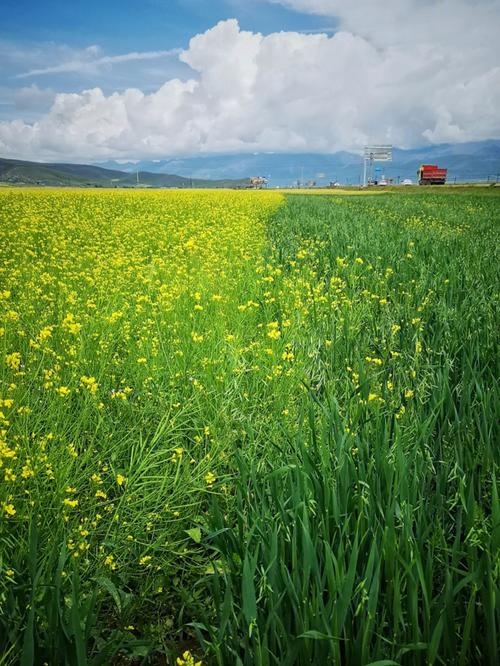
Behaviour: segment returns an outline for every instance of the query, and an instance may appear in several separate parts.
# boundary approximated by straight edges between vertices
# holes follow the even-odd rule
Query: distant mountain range
[[[264,176],[268,178],[270,186],[286,186],[313,181],[321,185],[335,180],[343,184],[358,184],[362,178],[362,157],[358,154],[343,151],[329,154],[309,153],[260,153],[211,155],[125,163],[110,161],[100,164],[100,166],[134,172],[138,169],[156,173],[172,173],[204,179],[246,178],[252,176]],[[437,164],[448,169],[448,182],[480,181],[496,179],[500,172],[500,139],[458,144],[441,144],[406,150],[394,148],[392,162],[376,164],[377,174],[398,180],[409,178],[415,181],[417,170],[422,163]]]
[[[91,165],[30,162],[0,158],[0,182],[65,186],[134,187],[138,184],[145,187],[239,187],[247,185],[251,176],[263,176],[269,179],[269,186],[291,186],[314,181],[319,185],[337,181],[343,184],[357,185],[362,179],[362,157],[358,154],[343,151],[329,154],[311,153],[246,153],[180,157],[134,162],[109,161]],[[376,175],[391,178],[396,182],[409,178],[415,181],[418,167],[423,163],[431,163],[448,169],[448,183],[500,180],[500,139],[458,144],[441,144],[406,150],[394,148],[392,162],[376,163]]]
[[[245,186],[249,183],[249,179],[221,179],[217,180],[187,177],[161,172],[152,173],[141,169],[136,169],[132,172],[92,165],[48,163],[41,163],[0,158],[0,183],[54,186],[105,187],[135,187],[139,186],[150,187],[169,187],[178,188],[201,187],[208,188]]]

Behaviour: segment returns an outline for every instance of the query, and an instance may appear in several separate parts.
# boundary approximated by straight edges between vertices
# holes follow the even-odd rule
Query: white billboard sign
[[[364,150],[364,158],[373,161],[392,161],[392,146],[388,145],[380,146],[366,146]]]
[[[384,162],[392,160],[392,145],[372,145],[370,146],[365,146],[364,151],[364,163],[363,186],[366,187],[367,183],[367,173],[369,169],[370,182],[373,182],[373,162]]]

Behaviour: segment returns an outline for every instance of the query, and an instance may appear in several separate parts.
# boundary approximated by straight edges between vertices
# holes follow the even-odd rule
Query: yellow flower
[[[120,486],[121,486],[125,483],[126,479],[126,477],[125,476],[121,474],[117,474],[116,479],[117,484]]]
[[[202,666],[202,660],[195,662],[194,658],[190,651],[186,650],[182,655],[182,657],[178,657],[176,661],[177,666]]]
[[[182,447],[176,447],[171,457],[171,462],[176,462],[182,459],[182,457],[184,450]]]
[[[194,343],[199,343],[203,342],[204,338],[204,336],[196,333],[197,332],[191,332],[191,337]]]
[[[205,475],[204,479],[208,487],[211,488],[214,484],[216,480],[216,479],[215,475],[211,472],[210,471]]]
[[[97,392],[98,384],[94,376],[85,376],[85,375],[80,378],[81,385],[85,388],[93,395]]]
[[[4,503],[3,506],[5,514],[9,517],[13,517],[16,513],[16,509],[15,509],[13,504],[11,503]]]
[[[6,468],[5,471],[4,476],[4,480],[8,482],[13,482],[17,478],[12,469],[10,468]]]
[[[21,474],[22,478],[27,479],[35,475],[34,471],[28,466],[30,465],[24,465]]]
[[[278,322],[274,321],[268,324],[268,328],[270,329],[267,334],[268,337],[272,339],[276,339],[280,338],[281,334]]]
[[[71,334],[76,335],[81,329],[81,324],[77,323],[74,319],[74,314],[68,313],[64,319],[62,323],[62,328]]]
[[[77,499],[73,499],[65,498],[63,502],[64,505],[70,507],[70,508],[74,508],[78,505],[78,501]]]
[[[45,326],[40,332],[37,337],[38,341],[42,342],[50,338],[52,335],[53,326]]]
[[[18,371],[20,367],[21,361],[21,356],[19,352],[13,352],[13,353],[6,355],[5,360],[7,366],[11,369],[15,371]]]
[[[116,570],[117,566],[117,565],[112,554],[108,554],[104,560],[104,564],[112,570]]]

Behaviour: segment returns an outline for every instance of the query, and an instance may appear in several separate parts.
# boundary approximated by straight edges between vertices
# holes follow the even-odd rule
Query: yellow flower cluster
[[[185,651],[182,656],[177,658],[176,662],[177,666],[202,666],[202,660],[196,661],[194,657],[190,651]]]
[[[177,503],[194,491],[208,492],[223,474],[224,454],[213,453],[219,446],[210,403],[234,390],[245,394],[248,375],[259,371],[257,359],[271,339],[278,343],[287,323],[273,321],[257,299],[261,277],[275,279],[263,260],[267,219],[283,202],[282,194],[245,192],[118,192],[5,189],[0,190],[0,439],[0,508],[6,520],[27,526],[34,514],[42,516],[47,527],[63,524],[70,555],[113,571],[127,557],[139,567],[154,566],[146,544],[136,536],[153,535],[161,521],[180,520],[178,507],[169,508],[173,484],[178,484]],[[137,460],[128,453],[145,434],[155,433],[155,428],[178,437],[183,445],[158,435],[155,446],[163,453],[153,460],[158,467],[137,467]],[[134,533],[125,539],[126,553],[110,552],[109,535],[124,529],[131,512],[141,516]],[[160,510],[153,512],[141,504],[161,487]],[[276,347],[276,356],[291,364],[293,350]],[[166,414],[164,425],[158,426],[158,415]],[[268,360],[260,373],[269,373]]]

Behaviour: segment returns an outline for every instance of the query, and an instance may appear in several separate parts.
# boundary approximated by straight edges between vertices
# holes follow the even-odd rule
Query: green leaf
[[[257,612],[255,591],[253,577],[253,567],[252,567],[247,553],[244,560],[242,578],[242,611],[246,621],[249,625],[257,618]]]
[[[116,587],[113,583],[107,576],[102,576],[97,578],[98,584],[106,590],[112,597],[116,605],[119,614],[121,615],[122,611],[122,607],[121,598],[119,593]]]
[[[22,654],[20,662],[21,666],[33,666],[35,653],[34,640],[34,617],[35,611],[33,601],[30,606],[27,623],[24,634]]]
[[[200,544],[201,542],[202,535],[201,534],[201,528],[197,527],[187,530],[186,531],[186,532],[191,538],[195,543]]]
[[[328,635],[318,631],[314,630],[308,630],[297,637],[301,639],[324,640],[338,640],[334,636]]]

